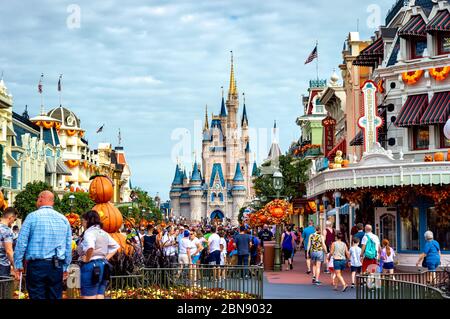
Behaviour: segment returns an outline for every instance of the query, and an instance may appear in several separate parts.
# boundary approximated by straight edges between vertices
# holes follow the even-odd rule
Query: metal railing
[[[434,276],[432,272],[424,272],[422,273],[399,273],[391,275],[389,274],[377,274],[357,276],[356,285],[356,298],[359,299],[442,299],[448,299],[449,297],[445,296],[444,292],[437,288],[445,284],[448,279],[446,272],[436,272]]]
[[[111,298],[126,297],[130,299],[135,299],[146,298],[150,294],[163,294],[168,298],[187,298],[200,299],[205,297],[210,297],[227,298],[223,296],[230,296],[230,298],[235,298],[240,296],[245,298],[262,299],[263,295],[263,268],[254,266],[247,267],[239,266],[229,266],[215,267],[207,265],[199,265],[192,267],[177,265],[171,268],[145,268],[141,270],[141,274],[129,276],[124,276],[112,277],[107,292],[107,296]]]
[[[14,278],[12,277],[6,277],[0,276],[0,299],[13,299],[14,289]]]

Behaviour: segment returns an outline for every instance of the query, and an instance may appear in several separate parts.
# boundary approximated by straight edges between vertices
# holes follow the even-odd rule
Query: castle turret
[[[202,199],[203,191],[201,186],[202,182],[200,171],[198,167],[197,161],[196,160],[193,169],[192,175],[189,186],[190,186],[189,190],[190,202],[191,217],[191,221],[200,222],[202,215]]]
[[[238,223],[238,219],[239,211],[243,206],[245,202],[246,198],[246,192],[245,181],[241,169],[239,161],[236,165],[235,175],[234,176],[232,185],[233,185],[231,190],[233,198],[232,219],[233,223]]]
[[[235,78],[234,69],[234,65],[233,54],[231,51],[231,63],[230,82],[229,87],[228,98],[226,104],[228,112],[227,120],[226,139],[226,160],[228,165],[225,172],[227,181],[231,181],[233,177],[235,163],[237,162],[241,155],[242,148],[239,147],[238,130],[237,115],[239,107],[239,102],[238,91]]]
[[[173,212],[177,215],[174,217],[179,217],[180,215],[180,198],[182,190],[182,173],[178,164],[177,164],[174,178],[172,184],[170,194],[171,203],[173,210]]]

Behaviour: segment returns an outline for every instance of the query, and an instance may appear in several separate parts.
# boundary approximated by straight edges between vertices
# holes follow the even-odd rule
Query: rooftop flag
[[[317,44],[311,53],[308,58],[305,62],[305,65],[310,63],[319,56],[318,55]]]
[[[43,91],[43,89],[42,80],[44,75],[43,74],[42,72],[41,77],[39,81],[38,87],[38,91],[41,95]]]

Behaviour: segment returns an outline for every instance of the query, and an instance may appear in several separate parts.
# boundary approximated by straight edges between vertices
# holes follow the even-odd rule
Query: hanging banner
[[[336,120],[331,117],[332,116],[328,116],[322,121],[322,125],[324,128],[324,151],[325,157],[327,157],[329,153],[333,148],[335,143],[335,132]]]
[[[364,110],[364,114],[358,121],[358,125],[363,131],[365,152],[370,152],[373,148],[375,144],[378,140],[378,128],[382,126],[383,122],[381,118],[378,115],[378,109],[376,100],[377,86],[373,81],[366,81],[362,87],[363,97]]]

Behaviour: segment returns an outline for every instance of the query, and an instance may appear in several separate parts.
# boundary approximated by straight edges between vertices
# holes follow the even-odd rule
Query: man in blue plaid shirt
[[[72,233],[70,225],[66,217],[53,209],[54,201],[54,194],[49,191],[45,191],[40,194],[36,203],[38,210],[31,213],[27,216],[23,224],[17,240],[14,254],[14,258],[17,280],[23,271],[23,261],[25,260],[27,265],[26,274],[26,284],[30,299],[62,299],[63,280],[67,278],[67,269],[71,262],[72,256]]]

